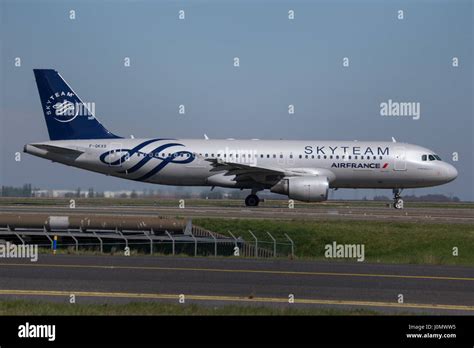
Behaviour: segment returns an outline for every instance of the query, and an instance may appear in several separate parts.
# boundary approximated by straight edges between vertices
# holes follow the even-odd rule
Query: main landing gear
[[[259,191],[255,190],[252,190],[250,195],[246,197],[245,202],[246,206],[251,207],[255,207],[259,205],[260,201],[260,198],[255,194]]]
[[[394,205],[393,205],[395,209],[403,209],[403,204],[404,204],[403,200],[400,195],[402,190],[400,189],[393,189],[394,198]]]
[[[250,194],[250,195],[246,197],[245,202],[246,206],[249,206],[254,207],[259,205],[260,200],[258,196],[254,194]]]

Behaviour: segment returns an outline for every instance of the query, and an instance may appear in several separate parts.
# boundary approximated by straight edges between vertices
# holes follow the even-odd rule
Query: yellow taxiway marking
[[[108,292],[65,291],[35,290],[0,290],[0,295],[18,295],[41,296],[63,296],[67,297],[73,294],[77,297],[121,298],[134,299],[154,299],[179,300],[180,295],[176,294],[140,293]],[[387,307],[404,308],[433,309],[469,311],[474,311],[474,306],[460,305],[435,304],[407,303],[402,304],[395,302],[362,301],[350,300],[334,300],[312,299],[302,299],[294,298],[294,304],[311,304],[334,305],[366,306],[371,307]],[[185,294],[186,300],[209,301],[249,302],[280,303],[288,303],[288,298],[262,297],[217,296],[205,295],[191,295]]]
[[[267,270],[245,269],[232,269],[210,268],[169,267],[141,266],[126,266],[104,265],[89,265],[67,264],[61,264],[9,263],[0,263],[0,267],[4,266],[27,267],[61,268],[94,269],[127,270],[144,270],[167,271],[207,272],[238,273],[274,274],[279,275],[297,275],[310,276],[330,276],[353,277],[366,277],[389,278],[414,279],[437,280],[474,281],[474,277],[460,277],[438,276],[407,275],[385,274],[356,273],[330,272],[289,271]]]

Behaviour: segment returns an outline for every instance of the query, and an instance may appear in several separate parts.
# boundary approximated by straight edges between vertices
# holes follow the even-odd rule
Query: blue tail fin
[[[50,69],[34,69],[34,73],[50,138],[52,140],[93,139],[97,139],[120,138],[107,130],[95,117],[91,111],[91,105],[85,105],[64,80],[57,71]]]

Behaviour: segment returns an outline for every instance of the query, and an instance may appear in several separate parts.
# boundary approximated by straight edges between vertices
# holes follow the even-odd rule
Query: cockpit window
[[[425,161],[430,160],[428,161],[433,161],[437,160],[442,161],[442,160],[438,155],[434,154],[424,154],[420,157],[422,157],[422,161]]]

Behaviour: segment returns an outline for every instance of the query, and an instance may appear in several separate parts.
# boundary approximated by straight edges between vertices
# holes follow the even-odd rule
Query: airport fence
[[[6,228],[0,228],[0,243],[5,242],[25,244],[35,244],[40,247],[50,249],[54,252],[66,250],[70,252],[90,251],[104,253],[116,253],[147,254],[206,256],[224,256],[261,258],[280,257],[294,257],[295,246],[288,234],[285,241],[278,240],[267,231],[268,239],[260,239],[250,230],[253,240],[245,240],[228,231],[230,236],[220,234],[195,226],[181,234],[167,231],[158,234],[153,231],[88,230],[72,229],[49,231],[45,229],[13,229],[7,226]]]

